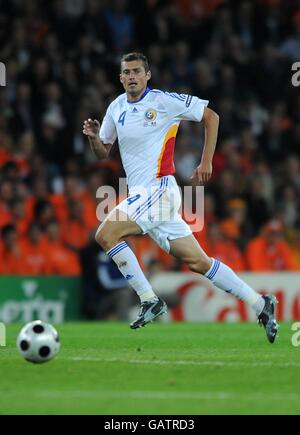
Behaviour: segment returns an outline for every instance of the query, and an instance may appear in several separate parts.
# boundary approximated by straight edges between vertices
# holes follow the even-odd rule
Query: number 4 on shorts
[[[142,196],[139,194],[137,194],[127,199],[128,206],[129,205],[130,205]]]

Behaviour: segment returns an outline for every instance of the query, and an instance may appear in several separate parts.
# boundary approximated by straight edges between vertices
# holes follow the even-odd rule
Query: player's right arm
[[[107,158],[111,149],[113,144],[109,143],[105,145],[100,138],[99,134],[100,130],[100,124],[98,120],[94,119],[95,120],[89,119],[84,121],[83,128],[83,132],[88,138],[90,146],[94,154],[100,159]]]

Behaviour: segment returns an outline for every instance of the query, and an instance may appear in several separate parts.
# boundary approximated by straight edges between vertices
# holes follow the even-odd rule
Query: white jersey
[[[204,108],[208,105],[208,101],[189,95],[164,92],[160,90],[146,88],[145,92],[137,102],[129,102],[125,93],[116,98],[109,106],[100,128],[100,139],[105,144],[113,144],[118,137],[121,159],[126,173],[129,191],[136,186],[149,186],[158,183],[161,177],[175,173],[174,158],[174,148],[177,131],[181,120],[201,121],[203,116]]]

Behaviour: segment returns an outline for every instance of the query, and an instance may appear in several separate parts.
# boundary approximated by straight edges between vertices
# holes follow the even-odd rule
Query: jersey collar
[[[126,101],[130,104],[135,104],[141,101],[150,91],[150,87],[147,86],[144,92],[139,99],[140,100],[132,101],[128,101],[128,100]]]

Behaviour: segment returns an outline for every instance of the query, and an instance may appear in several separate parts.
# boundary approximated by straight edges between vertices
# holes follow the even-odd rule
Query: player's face
[[[139,60],[135,61],[123,62],[122,61],[121,68],[120,80],[128,96],[128,99],[133,101],[138,100],[145,90],[147,86],[147,83],[151,76],[150,70],[146,73],[143,62]]]

